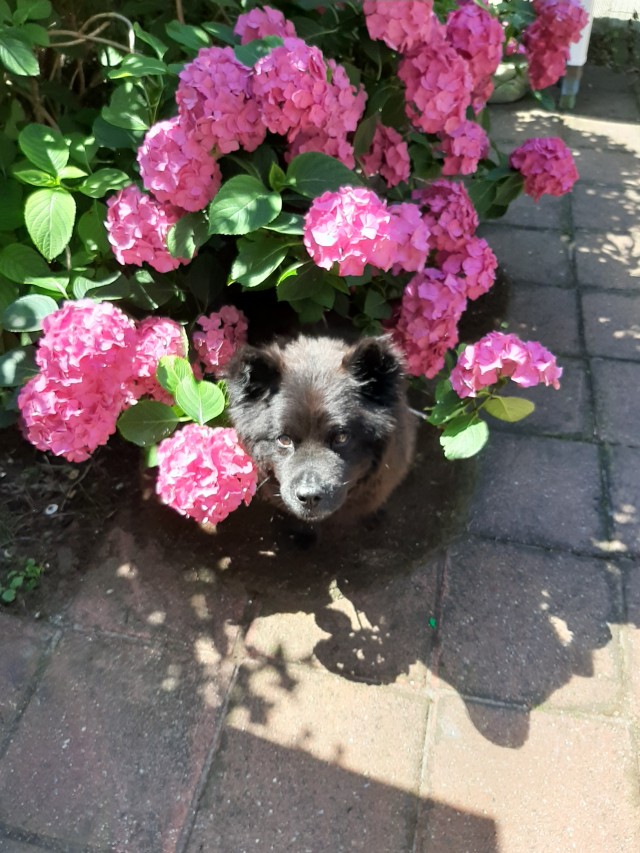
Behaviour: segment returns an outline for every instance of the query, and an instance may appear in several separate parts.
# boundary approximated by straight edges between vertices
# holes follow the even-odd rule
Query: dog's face
[[[341,508],[354,488],[375,469],[396,426],[396,412],[403,385],[401,360],[386,338],[365,338],[352,347],[338,339],[302,337],[284,345],[273,344],[264,348],[245,347],[231,365],[228,374],[231,419],[245,448],[255,461],[270,496],[279,498],[289,512],[308,522],[320,521]]]

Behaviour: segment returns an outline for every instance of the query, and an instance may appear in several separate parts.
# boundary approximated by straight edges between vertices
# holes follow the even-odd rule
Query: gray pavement
[[[536,389],[531,395],[540,406],[529,422],[495,431],[480,460],[445,466],[430,431],[423,432],[417,466],[377,524],[353,532],[329,531],[315,548],[302,552],[281,533],[268,508],[257,503],[208,536],[135,491],[116,517],[58,547],[44,590],[31,608],[0,611],[0,852],[139,853],[338,853],[345,850],[372,853],[636,853],[640,848],[640,225],[640,111],[628,77],[588,67],[574,112],[562,116],[543,113],[531,101],[493,108],[493,131],[505,149],[531,135],[561,135],[573,148],[582,178],[570,198],[515,203],[506,219],[484,229],[513,282],[509,328],[552,349],[566,369],[562,390]]]

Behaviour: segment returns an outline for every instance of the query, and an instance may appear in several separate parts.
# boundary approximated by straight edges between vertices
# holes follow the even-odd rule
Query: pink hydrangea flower
[[[448,41],[459,54],[467,61],[473,82],[472,97],[472,105],[476,113],[483,109],[493,90],[492,76],[495,72],[502,58],[502,46],[504,39],[504,31],[499,20],[479,5],[472,2],[462,5],[448,16],[446,24]]]
[[[458,343],[458,323],[466,305],[464,286],[456,277],[433,268],[426,268],[411,279],[404,291],[399,316],[391,331],[394,339],[404,353],[408,371],[411,375],[432,378],[442,369],[447,351]]]
[[[438,263],[443,271],[456,276],[465,283],[465,295],[467,299],[474,300],[485,293],[491,288],[495,281],[498,263],[495,255],[485,240],[474,236],[468,239],[454,252],[439,252],[436,257]]]
[[[160,443],[157,450],[158,471],[156,491],[161,501],[181,514],[192,518],[201,523],[217,523],[223,520],[243,503],[249,504],[256,489],[256,472],[252,460],[240,446],[235,430],[227,428],[211,428],[194,424],[189,424]]]
[[[332,137],[323,129],[308,128],[295,135],[285,155],[286,162],[290,162],[299,154],[307,152],[319,152],[335,158],[351,169],[355,169],[355,161],[353,145],[344,137]]]
[[[223,306],[219,312],[214,312],[207,316],[203,315],[196,319],[202,330],[198,330],[193,333],[193,343],[203,367],[205,373],[216,373],[226,365],[240,346],[246,343],[248,324],[245,314],[233,306]]]
[[[236,58],[232,48],[209,47],[201,49],[195,59],[184,67],[179,76],[180,80],[176,94],[181,120],[199,143],[208,151],[214,150],[219,153],[228,153],[240,148],[253,152],[264,140],[266,131],[257,102],[253,96],[251,83],[253,71],[240,63]]]
[[[555,83],[564,74],[570,45],[579,41],[581,32],[588,22],[588,15],[578,0],[534,0],[533,5],[537,18],[523,31],[522,40],[528,61],[528,76],[531,87],[536,90],[545,88]]]
[[[524,176],[524,192],[529,195],[536,201],[544,194],[559,196],[570,191],[579,176],[571,151],[561,139],[556,137],[547,138],[531,138],[511,153],[510,165]]]
[[[261,39],[268,36],[295,37],[296,33],[294,25],[286,19],[282,12],[269,6],[264,6],[260,8],[253,8],[250,12],[239,15],[234,28],[234,33],[239,36],[243,45],[257,39]]]
[[[479,161],[488,155],[490,144],[488,136],[482,127],[474,121],[464,120],[440,135],[441,141],[441,148],[445,156],[442,170],[442,174],[447,176],[472,174],[476,171]]]
[[[156,378],[156,371],[160,358],[171,355],[183,357],[187,355],[183,328],[176,322],[168,318],[149,316],[140,322],[137,328],[137,337],[131,377],[127,384],[127,390],[133,402],[143,396],[147,396],[171,406],[175,401],[160,385]]]
[[[389,207],[391,240],[393,244],[393,269],[394,273],[401,271],[415,272],[424,269],[430,248],[429,243],[430,233],[427,225],[422,216],[418,205],[411,203],[402,203]]]
[[[168,202],[188,211],[202,210],[218,192],[222,178],[218,165],[207,149],[200,145],[178,116],[171,119],[157,123],[147,133],[142,144],[138,150],[137,157],[144,186],[161,202]]]
[[[562,368],[558,367],[555,357],[538,342],[523,342],[516,335],[497,332],[491,332],[476,343],[465,348],[450,376],[452,387],[460,398],[474,397],[483,389],[495,384],[502,378],[508,378],[523,387],[531,387],[541,383],[559,389],[559,380],[562,374]]]
[[[466,189],[462,183],[438,178],[424,188],[413,193],[413,198],[423,207],[423,217],[430,231],[432,248],[441,251],[453,252],[463,248],[464,244],[474,235],[479,223],[478,216]]]
[[[107,200],[107,218],[105,224],[109,240],[116,258],[121,265],[129,264],[140,266],[145,262],[158,271],[164,273],[175,269],[183,263],[189,263],[189,259],[172,257],[166,246],[166,241],[170,228],[184,215],[184,211],[177,207],[160,203],[152,197],[145,194],[134,184],[124,188]]]
[[[43,334],[38,343],[36,360],[41,372],[26,383],[19,393],[18,403],[26,436],[36,447],[75,462],[84,461],[115,432],[117,418],[127,402],[126,382],[131,375],[136,338],[135,326],[132,320],[110,302],[97,303],[87,298],[67,303],[43,320]]]
[[[408,147],[400,134],[395,129],[379,124],[375,131],[370,152],[362,156],[361,160],[364,173],[369,177],[380,174],[390,188],[409,180],[411,166]]]
[[[419,45],[428,43],[431,39],[433,30],[439,25],[433,11],[433,0],[364,0],[363,8],[370,37],[375,40],[382,40],[392,49],[403,53]]]

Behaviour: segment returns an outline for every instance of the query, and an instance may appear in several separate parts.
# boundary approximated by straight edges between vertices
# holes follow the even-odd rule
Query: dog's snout
[[[315,478],[308,478],[298,483],[295,489],[295,495],[298,501],[307,509],[313,509],[319,504],[323,496],[323,492],[320,481]]]

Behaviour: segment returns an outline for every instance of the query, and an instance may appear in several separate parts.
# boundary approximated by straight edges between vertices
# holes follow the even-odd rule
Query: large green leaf
[[[113,93],[109,105],[104,107],[101,114],[102,118],[115,127],[131,131],[145,131],[150,127],[152,119],[151,112],[147,98],[141,84],[127,79]],[[94,130],[97,136],[97,130],[94,124]]]
[[[31,284],[35,279],[49,276],[49,267],[42,257],[32,248],[15,243],[3,248],[0,252],[0,274],[12,281],[21,284]]]
[[[48,261],[58,256],[68,244],[72,234],[75,221],[76,205],[73,196],[63,188],[40,189],[28,197],[25,206],[25,223],[30,236],[36,246]]]
[[[7,330],[15,332],[27,332],[40,330],[44,318],[58,309],[58,304],[50,297],[43,295],[27,295],[16,300],[5,309],[0,320],[0,325]]]
[[[24,225],[23,204],[23,189],[17,182],[0,174],[0,231],[11,231]]]
[[[167,247],[173,257],[184,259],[190,259],[194,257],[197,251],[209,238],[206,221],[202,213],[189,213],[183,217],[171,227],[167,236]]]
[[[39,64],[32,50],[26,42],[9,34],[4,32],[0,32],[0,61],[8,71],[19,76],[30,76],[35,77],[40,73]]]
[[[0,357],[0,385],[8,387],[13,387],[22,385],[26,380],[38,372],[38,368],[35,362],[35,349],[33,346],[14,348]]]
[[[67,164],[70,156],[69,147],[65,139],[58,131],[40,124],[29,124],[21,130],[18,139],[19,146],[25,157],[38,168],[53,175],[57,175]]]
[[[122,413],[117,422],[117,427],[121,435],[127,440],[141,447],[153,445],[173,433],[180,422],[179,417],[171,407],[157,401],[149,400],[142,400]]]
[[[183,24],[174,20],[165,25],[165,29],[168,36],[175,42],[193,50],[197,51],[204,47],[208,47],[211,42],[208,35],[205,30],[199,27]]]
[[[227,181],[221,188],[209,206],[209,234],[244,235],[266,225],[275,219],[281,211],[282,201],[280,194],[269,191],[258,179],[248,175],[238,175]]]
[[[52,7],[49,0],[18,0],[16,11],[13,16],[14,23],[23,23],[28,20],[38,20],[48,18],[52,12]]]
[[[217,385],[207,381],[198,382],[192,375],[179,380],[175,390],[175,399],[180,408],[194,421],[201,425],[206,423],[221,414],[225,407],[225,395]]]
[[[86,178],[78,188],[79,191],[92,198],[101,198],[110,190],[118,190],[132,183],[131,177],[126,173],[120,170],[112,168],[103,168]]]
[[[246,44],[234,47],[234,52],[236,57],[239,62],[248,67],[253,67],[258,60],[264,56],[268,55],[274,48],[283,44],[283,38],[276,36],[267,36],[261,39],[255,39]]]
[[[483,409],[496,418],[511,423],[519,421],[531,414],[535,409],[535,404],[529,400],[523,398],[513,397],[505,397],[497,396],[488,400],[484,405]]]
[[[450,460],[457,460],[469,458],[477,454],[484,446],[488,439],[489,431],[486,423],[480,420],[474,415],[458,417],[449,422],[440,438],[440,443],[444,450],[445,457]]]
[[[244,239],[237,240],[238,255],[232,266],[230,280],[238,282],[248,288],[255,287],[267,279],[273,273],[286,257],[289,247],[276,238],[264,235],[254,240]]]
[[[343,186],[357,186],[362,185],[362,179],[337,159],[321,153],[313,152],[307,152],[297,156],[291,161],[286,174],[287,186],[304,196],[310,198],[314,198],[326,191],[336,191]]]
[[[160,358],[156,371],[156,377],[160,385],[169,393],[173,396],[180,381],[187,378],[194,378],[192,368],[188,360],[179,356],[164,356]]]
[[[105,76],[109,79],[117,79],[130,77],[137,78],[148,76],[159,76],[170,73],[167,65],[160,59],[138,55],[127,55],[117,67],[107,71]]]

